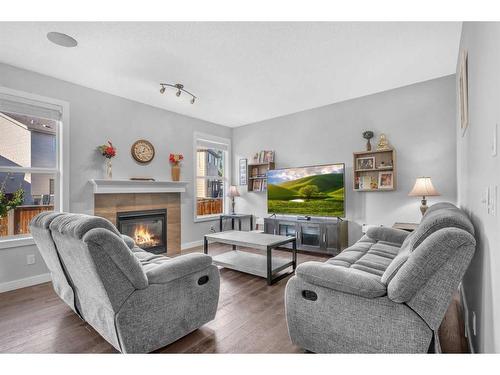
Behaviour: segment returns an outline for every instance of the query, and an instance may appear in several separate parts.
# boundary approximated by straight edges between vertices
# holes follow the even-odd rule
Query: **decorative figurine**
[[[374,137],[374,135],[373,131],[364,131],[362,134],[363,138],[367,139],[366,147],[366,151],[371,151],[372,148],[371,147],[370,139]]]
[[[377,145],[377,151],[385,151],[390,150],[389,142],[388,142],[386,137],[385,134],[381,134]]]

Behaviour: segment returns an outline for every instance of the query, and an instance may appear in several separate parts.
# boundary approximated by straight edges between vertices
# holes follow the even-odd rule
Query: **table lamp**
[[[227,196],[231,198],[232,205],[232,209],[231,214],[235,214],[235,197],[239,197],[240,195],[240,194],[235,185],[231,185],[228,192]]]
[[[422,196],[422,199],[420,209],[423,216],[428,208],[426,197],[431,196],[438,196],[440,195],[434,187],[430,177],[418,177],[413,188],[408,195],[411,196]]]

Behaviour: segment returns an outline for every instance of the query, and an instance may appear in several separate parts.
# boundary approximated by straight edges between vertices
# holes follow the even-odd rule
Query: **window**
[[[63,209],[62,198],[63,192],[62,175],[62,127],[63,111],[67,104],[50,100],[29,94],[20,93],[13,90],[0,87],[0,154],[0,190],[3,195],[4,204],[7,200],[12,203],[7,212],[0,210],[0,247],[11,247],[3,245],[22,239],[30,239],[29,224],[32,218],[40,212],[59,210]]]
[[[229,140],[221,139],[206,135],[195,135],[195,160],[196,164],[195,169],[195,220],[202,220],[211,219],[225,212],[226,202],[226,191],[228,183],[229,147]]]

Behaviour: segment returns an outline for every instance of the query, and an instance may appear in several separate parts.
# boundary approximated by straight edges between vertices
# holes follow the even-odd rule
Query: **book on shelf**
[[[254,160],[258,163],[273,163],[274,161],[275,154],[274,151],[270,151],[262,150],[256,154],[256,160]]]
[[[371,176],[361,176],[355,178],[359,180],[357,189],[362,190],[374,190],[378,188],[378,182],[376,178]],[[356,187],[356,181],[355,183],[355,189]]]
[[[267,181],[265,180],[260,180],[258,179],[253,181],[252,190],[255,191],[265,191],[267,188]]]

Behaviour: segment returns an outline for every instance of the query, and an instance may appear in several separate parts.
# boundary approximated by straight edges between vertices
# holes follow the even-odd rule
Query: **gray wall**
[[[499,212],[494,216],[488,214],[486,206],[481,201],[488,186],[498,186],[500,182],[500,156],[494,157],[490,154],[495,123],[500,125],[500,51],[500,23],[482,23],[464,23],[462,31],[461,49],[468,50],[469,72],[469,126],[463,137],[457,124],[458,182],[460,205],[468,211],[476,229],[476,237],[478,244],[475,256],[463,282],[469,313],[469,327],[472,327],[472,313],[476,314],[477,333],[470,336],[475,350],[479,352],[500,352],[500,325],[498,321],[500,317],[500,278],[499,274],[500,266],[500,227]]]
[[[89,179],[104,177],[103,158],[96,151],[96,147],[110,139],[118,150],[118,155],[113,161],[113,178],[127,178],[133,176],[151,176],[157,179],[170,180],[170,169],[168,158],[170,152],[184,153],[184,158],[181,179],[189,182],[188,193],[183,194],[182,209],[182,225],[181,242],[186,243],[200,240],[212,223],[208,222],[193,223],[193,133],[197,131],[227,138],[231,138],[231,129],[118,97],[49,77],[0,63],[0,85],[14,89],[33,93],[70,102],[71,139],[70,144],[70,208],[72,212],[93,213],[93,195]],[[37,266],[26,266],[24,251],[0,249],[0,283],[30,276],[41,271]],[[140,165],[134,161],[130,154],[130,148],[133,142],[141,138],[149,139],[154,145],[156,150],[155,159],[147,166]],[[151,90],[156,90],[155,82],[152,84]],[[20,265],[13,268],[13,264]]]
[[[273,119],[233,129],[233,182],[238,183],[238,162],[241,157],[251,159],[255,152],[263,150],[276,150],[276,168],[344,162],[346,166],[346,218],[350,220],[349,241],[353,244],[361,235],[360,225],[364,223],[391,225],[396,221],[415,222],[420,220],[419,199],[407,196],[418,176],[431,176],[435,186],[443,196],[429,199],[429,203],[442,200],[456,202],[455,121],[455,75],[441,78],[352,100]],[[363,150],[366,142],[361,136],[362,130],[374,130],[377,140],[380,133],[385,133],[397,152],[397,169],[398,189],[392,192],[352,192],[352,152]],[[246,187],[240,187],[242,198],[237,198],[237,211],[251,212],[266,216],[266,193],[246,192]]]

